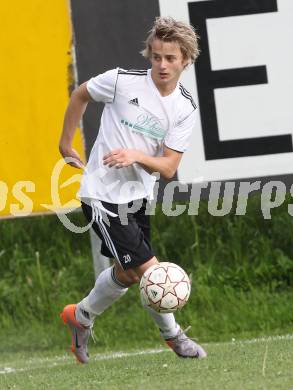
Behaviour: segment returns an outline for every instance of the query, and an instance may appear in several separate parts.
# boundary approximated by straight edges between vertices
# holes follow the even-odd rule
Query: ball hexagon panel
[[[151,285],[146,287],[147,296],[148,296],[150,301],[154,303],[155,303],[159,302],[162,298],[164,294],[164,289],[160,286],[156,284]]]

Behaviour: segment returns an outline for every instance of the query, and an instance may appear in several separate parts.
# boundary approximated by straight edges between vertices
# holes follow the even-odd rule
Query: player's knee
[[[132,270],[126,270],[128,271],[124,271],[126,275],[126,276],[131,284],[135,284],[139,283],[140,279],[138,275]]]
[[[121,267],[115,267],[115,273],[118,280],[125,285],[129,287],[130,286],[134,284],[139,283],[140,279],[136,273],[132,270],[122,270]]]

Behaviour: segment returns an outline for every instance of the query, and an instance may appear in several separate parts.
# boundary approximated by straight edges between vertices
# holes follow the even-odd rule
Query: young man
[[[80,86],[73,92],[65,115],[63,131],[59,147],[62,156],[75,158],[75,162],[69,164],[81,169],[83,164],[78,154],[71,146],[74,133],[89,102],[94,101],[105,103],[98,136],[91,152],[82,180],[79,195],[82,201],[82,208],[88,220],[93,221],[93,228],[102,240],[101,253],[114,259],[114,266],[103,271],[98,277],[90,294],[77,304],[66,305],[61,314],[64,323],[68,325],[72,335],[72,350],[80,363],[87,363],[89,359],[87,345],[95,317],[99,315],[115,301],[127,292],[128,287],[138,282],[147,269],[158,262],[151,248],[149,218],[146,214],[147,199],[151,199],[155,180],[152,172],[159,172],[164,178],[173,178],[183,153],[187,148],[196,117],[196,107],[191,96],[179,82],[179,78],[183,70],[196,59],[199,53],[196,33],[191,26],[170,18],[158,17],[155,21],[154,25],[147,38],[145,50],[141,53],[151,61],[151,70],[125,70],[118,68],[96,76]],[[173,314],[160,314],[149,308],[146,308],[160,329],[161,335],[176,354],[182,357],[201,358],[207,356],[203,348],[187,337],[176,322]],[[121,218],[122,211],[126,220]]]

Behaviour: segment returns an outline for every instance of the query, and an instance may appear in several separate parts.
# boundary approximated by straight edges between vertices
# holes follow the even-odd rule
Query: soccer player
[[[83,164],[78,153],[71,147],[74,134],[89,101],[103,102],[105,105],[101,119],[100,129],[83,175],[79,192],[83,211],[87,219],[93,222],[93,228],[102,241],[101,253],[108,257],[114,258],[114,265],[104,271],[99,275],[91,292],[80,303],[67,305],[61,314],[63,321],[67,324],[72,335],[72,351],[80,363],[87,363],[89,358],[87,345],[95,317],[101,315],[106,309],[127,292],[130,286],[139,282],[141,277],[147,269],[158,262],[150,243],[150,224],[146,209],[148,200],[152,198],[153,187],[156,179],[151,173],[158,172],[162,177],[170,179],[174,176],[183,154],[187,148],[196,118],[196,106],[190,94],[179,82],[180,75],[188,65],[195,61],[199,53],[197,36],[192,26],[168,17],[157,17],[149,34],[142,54],[151,61],[151,70],[126,70],[119,68],[111,70],[92,78],[78,87],[72,94],[65,116],[63,130],[60,140],[59,149],[64,158],[69,157],[74,158],[76,162],[69,162],[73,167],[82,168]],[[146,306],[146,308],[160,330],[161,335],[179,357],[202,358],[207,355],[203,348],[187,337],[176,321],[173,314],[161,314]]]

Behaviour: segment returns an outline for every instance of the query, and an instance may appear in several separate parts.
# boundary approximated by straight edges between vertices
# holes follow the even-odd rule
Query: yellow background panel
[[[61,132],[64,113],[69,99],[68,89],[70,80],[68,69],[72,61],[71,52],[71,42],[72,36],[70,19],[69,6],[66,0],[53,0],[49,1],[37,0],[4,2],[1,5],[1,17],[0,48],[1,52],[0,71],[0,107],[1,113],[0,136],[0,217],[11,216],[11,210],[24,209],[24,204],[28,204],[23,211],[27,215],[32,206],[34,212],[49,211],[42,204],[52,204],[51,189],[51,177],[54,166],[61,157],[58,150],[58,143]],[[60,191],[61,205],[66,207],[66,203],[74,198],[79,185],[75,183],[69,185]],[[34,192],[28,192],[24,187],[23,191],[30,200],[18,201],[17,187],[21,188],[19,181],[26,181],[33,182]],[[84,160],[84,151],[81,132],[77,131],[75,137],[74,146]],[[62,182],[81,171],[67,166],[62,169]]]

